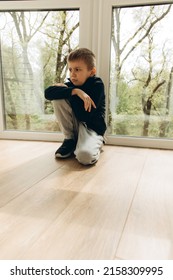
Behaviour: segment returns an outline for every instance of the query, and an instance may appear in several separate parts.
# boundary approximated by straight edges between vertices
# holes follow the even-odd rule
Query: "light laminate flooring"
[[[63,259],[98,260],[105,259],[109,260],[116,259],[173,259],[173,151],[111,146],[106,145],[97,164],[91,167],[80,165],[74,157],[63,160],[55,160],[54,153],[61,143],[7,140],[0,140],[0,259]]]

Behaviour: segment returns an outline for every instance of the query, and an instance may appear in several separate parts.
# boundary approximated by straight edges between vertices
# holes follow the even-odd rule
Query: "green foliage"
[[[58,124],[53,117],[48,118],[44,115],[40,116],[41,115],[30,115],[31,126],[29,131],[38,131],[51,132],[56,131],[54,132],[60,131],[60,128]],[[17,117],[18,129],[16,130],[24,131],[28,131],[28,129],[26,129],[25,119],[25,115],[22,115],[18,114]],[[6,117],[6,129],[9,130],[14,130],[14,127],[12,123],[11,119],[8,114]]]
[[[59,126],[57,125],[52,117],[54,113],[52,103],[44,99],[44,89],[56,82],[58,72],[59,78],[58,82],[65,82],[67,68],[66,57],[71,48],[77,47],[79,39],[78,29],[79,19],[79,11],[52,11],[48,12],[44,11],[20,12],[2,12],[4,21],[2,32],[1,51],[4,81],[4,92],[5,110],[6,116],[5,120],[7,129],[38,131],[55,131],[59,130]]]
[[[140,84],[139,86],[137,85],[129,86],[122,78],[119,83],[118,91],[119,101],[118,105],[117,106],[117,111],[116,109],[117,114],[128,115],[136,115],[141,114],[141,101]]]

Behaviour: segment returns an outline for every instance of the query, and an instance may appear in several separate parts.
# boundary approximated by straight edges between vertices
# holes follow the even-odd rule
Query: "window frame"
[[[106,104],[108,105],[109,79],[110,60],[111,42],[112,16],[112,9],[116,7],[121,7],[126,6],[131,7],[139,5],[160,4],[173,4],[173,0],[166,0],[168,1],[160,0],[161,1],[155,0],[103,0],[101,9],[100,13],[100,17],[102,19],[99,32],[101,37],[99,47],[99,60],[98,58],[99,64],[99,75],[104,79],[107,94],[106,96],[107,100]],[[173,139],[150,138],[138,137],[123,136],[111,135],[107,134],[107,144],[113,145],[137,147],[154,148],[173,149]],[[106,120],[108,120],[108,107],[107,105],[106,112]]]
[[[0,1],[0,11],[19,10],[39,11],[44,10],[52,10],[75,9],[79,9],[80,13],[80,23],[79,46],[84,47],[92,48],[92,0],[83,1],[77,0],[62,0],[64,1],[58,0],[51,0],[47,1],[5,1]],[[55,141],[62,141],[63,137],[62,132],[53,133],[55,132],[43,132],[21,131],[11,131],[5,130],[4,115],[3,87],[3,82],[0,86],[0,139],[9,139],[32,140]],[[2,67],[0,63],[0,78],[2,81]],[[10,9],[7,8],[10,2]]]

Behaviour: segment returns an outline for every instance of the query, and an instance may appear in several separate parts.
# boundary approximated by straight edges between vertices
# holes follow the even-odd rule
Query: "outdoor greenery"
[[[79,10],[71,11],[64,10],[60,11],[49,11],[45,12],[39,11],[0,12],[1,34],[1,45],[0,54],[2,59],[3,81],[6,125],[6,129],[33,131],[58,131],[59,127],[53,115],[53,110],[52,103],[44,99],[44,89],[56,82],[63,82],[67,74],[67,66],[66,59],[69,52],[78,46],[79,36]]]
[[[109,108],[109,129],[111,134],[134,136],[167,137],[173,137],[173,108],[172,110],[173,96],[172,78],[173,72],[173,34],[170,28],[172,25],[172,5],[156,5],[154,6],[122,8],[117,8],[113,9],[112,38],[111,67],[110,105]]]
[[[109,101],[107,105],[108,111],[108,133],[115,135],[151,137],[173,137],[173,89],[172,85],[173,69],[173,33],[171,29],[173,25],[173,16],[172,5],[164,4],[147,6],[112,8],[112,29],[110,66],[110,89],[108,95]],[[43,131],[59,131],[59,127],[54,117],[52,103],[44,99],[44,89],[55,82],[63,82],[67,77],[67,65],[66,61],[68,53],[73,49],[77,48],[79,43],[79,10],[64,10],[60,11],[12,11],[0,13],[0,45],[1,67],[3,71],[3,84],[6,130]]]

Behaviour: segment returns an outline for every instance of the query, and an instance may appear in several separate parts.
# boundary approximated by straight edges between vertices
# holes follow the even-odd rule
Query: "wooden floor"
[[[134,148],[111,146],[105,146],[98,163],[91,167],[85,167],[81,165],[73,158],[62,160],[55,160],[54,153],[60,143],[55,143],[0,140],[0,259],[85,259],[92,260],[108,259],[173,259],[173,151]]]

